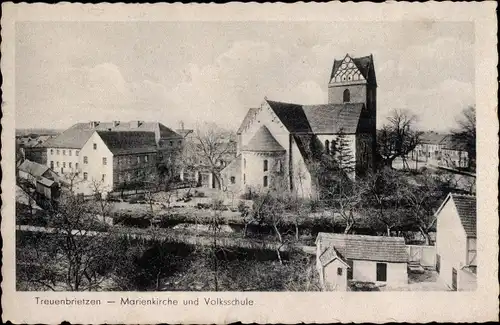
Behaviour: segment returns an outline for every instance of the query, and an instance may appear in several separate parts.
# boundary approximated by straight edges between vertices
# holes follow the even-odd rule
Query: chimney
[[[140,121],[136,120],[138,121],[133,121],[129,122],[130,127],[133,128],[137,128],[141,126],[144,122],[142,121]]]
[[[116,127],[120,124],[120,121],[113,121],[113,126]]]
[[[90,128],[94,128],[98,126],[99,125],[99,121],[91,121],[89,124]]]

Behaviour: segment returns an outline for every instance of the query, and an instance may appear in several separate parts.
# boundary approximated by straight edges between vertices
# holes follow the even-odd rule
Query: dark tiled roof
[[[404,238],[400,237],[367,236],[363,235],[353,235],[326,233],[319,233],[318,238],[319,244],[323,247],[334,247],[345,259],[360,260],[364,260],[390,262],[407,262],[408,258]]]
[[[46,142],[46,147],[69,148],[73,148],[77,149],[82,148],[90,136],[95,130],[102,131],[125,131],[134,132],[138,131],[153,132],[157,142],[161,139],[182,139],[182,136],[173,131],[169,128],[162,124],[157,122],[144,122],[136,123],[139,121],[123,122],[98,122],[98,124],[93,126],[89,123],[78,123],[66,130],[55,138],[51,139]]]
[[[19,171],[20,170],[30,174],[35,177],[41,177],[49,168],[45,165],[40,164],[29,160],[25,160],[19,167]]]
[[[244,118],[240,126],[237,131],[237,134],[241,134],[245,128],[250,122],[253,116],[257,113],[258,109],[259,108],[250,108]]]
[[[303,109],[302,105],[296,104],[288,103],[266,100],[269,105],[278,117],[288,130],[289,132],[294,133],[309,133],[312,131],[306,116]]]
[[[242,151],[263,152],[280,152],[285,150],[278,142],[273,136],[269,130],[266,126],[261,126],[250,140],[247,145],[242,148]]]
[[[303,109],[313,133],[317,134],[326,133],[338,133],[342,132],[348,134],[356,133],[363,105],[362,103],[347,103],[345,104],[335,104],[313,105],[309,105],[303,106]]]
[[[352,60],[360,71],[363,76],[368,82],[376,85],[376,80],[372,55],[367,56],[356,58],[352,58]],[[332,79],[337,71],[340,67],[344,59],[338,60],[335,59],[332,69],[330,80]]]
[[[113,155],[121,155],[137,153],[155,152],[157,148],[155,140],[155,136],[153,132],[125,131],[96,131]]]
[[[452,193],[451,196],[458,212],[462,225],[466,233],[467,237],[476,237],[476,197],[471,195],[466,195],[456,194]]]

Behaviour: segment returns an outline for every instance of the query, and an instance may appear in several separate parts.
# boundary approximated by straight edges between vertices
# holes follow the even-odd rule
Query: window
[[[263,168],[264,172],[267,171],[268,171],[268,160],[264,160],[263,163],[264,164]]]
[[[58,155],[60,154],[60,150],[58,149],[56,152],[57,156]]]
[[[235,184],[235,177],[233,176],[231,176],[230,179],[231,184]]]
[[[350,93],[349,89],[345,89],[343,93],[343,102],[345,103],[350,102]]]
[[[243,174],[243,183],[246,184],[246,176],[247,175]]]
[[[337,268],[337,274],[338,276],[342,276],[343,272],[343,269],[341,268]]]
[[[78,163],[75,163],[75,169],[78,169]]]
[[[141,163],[140,162],[140,156],[137,156],[137,164]]]
[[[105,157],[102,158],[102,163],[103,165],[107,165],[107,158]]]
[[[263,179],[263,186],[266,187],[268,186],[268,176],[264,176]]]
[[[72,150],[68,150],[69,156],[72,156]]]
[[[244,168],[246,168],[246,159],[244,159]]]
[[[50,161],[50,168],[53,169],[54,167],[54,162],[52,161]]]
[[[64,172],[62,167],[61,170],[61,174],[65,173]]]
[[[97,148],[97,144],[95,143],[93,143],[93,149],[96,150]]]
[[[281,159],[277,161],[278,167],[278,171],[279,173],[283,172],[283,167]]]
[[[88,164],[88,157],[86,156],[82,157],[84,158],[83,161],[84,164]]]
[[[377,263],[376,266],[376,281],[379,281],[383,282],[387,281],[387,264],[385,263]]]
[[[69,162],[69,168],[72,168],[72,164],[73,163]]]
[[[66,150],[63,150],[62,152],[65,157],[66,154]]]
[[[76,157],[77,156],[79,156],[79,152],[77,149],[75,152]]]
[[[88,179],[88,174],[89,173],[85,172],[83,174],[83,179],[86,180]]]
[[[66,168],[66,162],[63,162],[63,168]]]
[[[58,168],[60,164],[58,163],[60,162],[56,162],[56,165]]]
[[[173,141],[171,141],[169,142],[170,146],[173,146]]]
[[[102,179],[101,179],[104,183],[105,179],[106,174],[102,174]]]
[[[325,153],[328,154],[330,153],[330,144],[329,140],[325,140]]]
[[[182,143],[182,141],[180,139],[178,142],[179,147]]]
[[[54,150],[52,148],[50,151],[51,156],[52,155],[54,154]]]
[[[148,157],[146,154],[144,157],[144,162],[147,163],[148,161]]]

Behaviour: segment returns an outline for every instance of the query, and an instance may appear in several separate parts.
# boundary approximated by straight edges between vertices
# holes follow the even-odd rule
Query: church
[[[336,142],[340,135],[345,139],[353,159],[353,178],[375,167],[376,132],[376,93],[377,85],[372,55],[354,58],[348,54],[342,59],[334,61],[328,83],[328,104],[306,105],[273,101],[265,98],[260,107],[249,109],[237,132],[237,156],[221,173],[222,182],[225,189],[239,194],[249,190],[256,191],[264,191],[272,188],[294,191],[301,197],[312,197],[317,194],[311,163],[314,159],[310,148],[314,144],[327,154],[332,144]]]

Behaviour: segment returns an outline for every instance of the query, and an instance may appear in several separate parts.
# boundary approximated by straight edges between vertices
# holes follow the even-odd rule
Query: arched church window
[[[268,160],[264,160],[263,163],[263,169],[264,173],[266,171],[268,171]]]
[[[264,176],[263,179],[263,185],[264,187],[268,187],[268,176]]]
[[[350,93],[349,89],[345,89],[343,93],[343,101],[344,103],[349,102],[350,102]]]
[[[330,153],[330,144],[329,140],[325,140],[325,153],[328,154]]]

